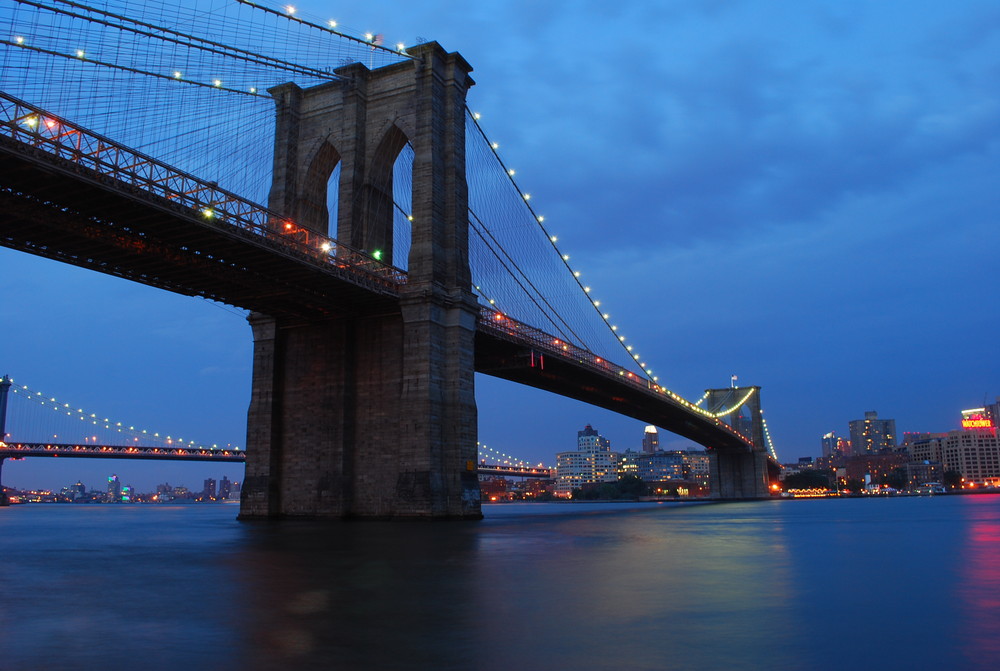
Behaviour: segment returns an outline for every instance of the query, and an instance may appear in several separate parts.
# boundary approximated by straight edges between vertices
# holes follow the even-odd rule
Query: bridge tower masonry
[[[273,182],[268,205],[304,228],[331,236],[357,249],[381,252],[383,261],[393,262],[392,168],[396,158],[408,141],[413,147],[412,233],[407,282],[402,288],[398,307],[357,305],[333,318],[299,322],[256,313],[249,317],[254,339],[253,382],[248,418],[247,463],[241,501],[240,519],[293,517],[366,518],[481,518],[476,449],[477,413],[474,394],[474,343],[478,306],[471,289],[468,253],[468,198],[465,171],[465,97],[473,82],[467,61],[432,42],[408,50],[415,60],[371,70],[359,62],[336,70],[340,80],[305,89],[289,82],[269,90],[277,108]],[[328,180],[339,163],[341,167],[336,231],[330,231],[326,202]]]
[[[747,406],[750,414],[749,431],[754,449],[747,451],[709,449],[711,498],[725,500],[757,499],[770,497],[768,463],[760,404],[760,387],[731,387],[720,389],[708,389],[706,407],[709,412],[716,413],[732,407],[745,394],[747,399],[729,415],[728,422],[734,428],[745,431],[745,427],[737,427],[734,420],[743,406]]]

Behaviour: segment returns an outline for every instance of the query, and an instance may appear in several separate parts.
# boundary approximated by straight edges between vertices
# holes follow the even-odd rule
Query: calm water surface
[[[234,506],[26,505],[0,509],[0,670],[129,668],[144,669],[639,669],[995,669],[1000,651],[1000,496],[789,501],[685,505],[537,504],[490,506],[481,523],[238,523]]]

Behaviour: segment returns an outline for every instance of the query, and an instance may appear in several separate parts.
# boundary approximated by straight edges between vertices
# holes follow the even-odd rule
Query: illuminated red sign
[[[990,418],[981,416],[972,416],[962,419],[962,428],[968,429],[994,428],[994,424]]]

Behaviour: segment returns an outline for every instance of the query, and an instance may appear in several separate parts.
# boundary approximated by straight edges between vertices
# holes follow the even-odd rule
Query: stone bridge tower
[[[416,60],[371,70],[358,63],[337,70],[340,80],[305,89],[290,83],[270,89],[277,108],[273,182],[268,205],[304,228],[329,235],[359,250],[381,250],[383,260],[392,263],[392,174],[394,161],[407,142],[413,147],[412,230],[408,275],[398,306],[357,306],[333,319],[299,323],[254,313],[250,318],[254,339],[253,386],[248,418],[247,462],[240,514],[241,519],[288,517],[399,517],[480,518],[476,439],[477,417],[474,393],[474,340],[478,310],[471,286],[468,253],[468,199],[465,166],[465,100],[472,69],[462,57],[430,42],[408,50]],[[328,230],[327,183],[338,163],[341,168],[336,231]]]
[[[769,494],[769,475],[767,453],[760,404],[760,387],[735,387],[706,390],[707,396],[706,410],[715,414],[729,409],[734,410],[723,420],[751,440],[754,448],[748,452],[709,450],[711,496],[720,500],[768,498]],[[739,411],[745,407],[750,417],[743,417]]]

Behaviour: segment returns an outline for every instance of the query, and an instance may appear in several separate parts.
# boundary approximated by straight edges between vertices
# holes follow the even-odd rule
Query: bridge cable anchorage
[[[192,440],[186,441],[179,437],[174,439],[171,435],[163,435],[120,422],[116,422],[106,417],[101,417],[95,413],[88,413],[82,409],[60,401],[54,397],[45,395],[24,385],[13,385],[9,391],[40,407],[50,408],[54,411],[83,422],[83,426],[90,425],[99,427],[114,434],[122,434],[132,439],[133,447],[154,447],[154,445],[142,444],[138,441],[146,441],[150,443],[156,443],[155,447],[210,451],[240,451],[240,446],[220,447],[216,444],[208,446]],[[16,442],[27,443],[37,443],[37,440],[31,441],[20,439]],[[88,444],[91,439],[85,438],[79,443]],[[15,442],[11,439],[8,443]],[[40,428],[36,426],[36,431]]]
[[[70,0],[52,0],[52,1],[122,22],[118,23],[62,9],[31,0],[13,0],[19,3],[111,28],[213,54],[303,75],[307,75],[324,79],[343,79],[328,72],[292,63],[279,59],[210,40],[103,10]],[[142,74],[153,74],[137,70],[131,71]]]
[[[569,271],[574,283],[582,292],[590,306],[597,312],[605,326],[616,340],[618,346],[625,349],[633,363],[638,365],[645,376],[653,382],[657,381],[652,374],[652,369],[640,361],[640,355],[632,353],[632,347],[625,344],[625,337],[617,335],[617,327],[611,324],[608,314],[600,310],[600,302],[591,295],[590,288],[580,280],[580,273],[573,270],[569,263],[569,256],[561,253],[556,243],[557,239],[544,224],[544,218],[537,213],[530,203],[530,195],[522,191],[514,178],[515,171],[507,167],[498,153],[499,144],[489,140],[479,120],[481,116],[467,108],[467,119],[478,132],[478,136],[489,147],[490,153],[505,174],[509,183],[518,194],[521,205],[527,210],[533,223],[545,237],[551,247],[558,254],[564,268]],[[580,341],[586,344],[585,338]],[[561,316],[560,320],[565,321]]]
[[[291,5],[284,5],[284,12],[247,0],[235,0],[239,3],[309,27],[328,32],[338,36],[364,45],[372,49],[407,58],[413,61],[419,61],[420,59],[407,53],[403,44],[397,44],[394,50],[375,42],[373,38],[363,39],[336,30],[336,21],[330,21],[325,25],[320,24],[305,20],[296,16],[297,10]]]

